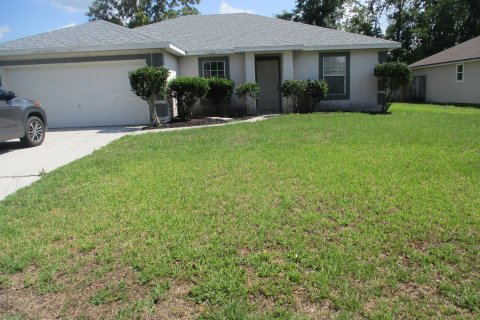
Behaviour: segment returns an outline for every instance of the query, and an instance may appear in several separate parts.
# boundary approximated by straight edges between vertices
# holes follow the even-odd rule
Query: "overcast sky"
[[[0,0],[1,4],[0,33],[0,42],[4,42],[57,29],[82,24],[88,21],[85,13],[93,0]],[[202,0],[198,8],[202,14],[230,13],[241,12],[248,12],[266,16],[271,16],[286,9],[288,10],[293,9],[296,0]]]

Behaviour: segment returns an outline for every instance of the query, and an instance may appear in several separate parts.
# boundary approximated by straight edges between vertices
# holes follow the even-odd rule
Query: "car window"
[[[4,99],[8,96],[7,92],[6,92],[2,89],[0,87],[0,99]]]

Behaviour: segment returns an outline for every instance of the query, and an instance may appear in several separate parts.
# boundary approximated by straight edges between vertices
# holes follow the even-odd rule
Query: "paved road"
[[[0,143],[0,200],[19,189],[29,185],[39,179],[40,173],[53,171],[55,169],[85,156],[115,140],[125,135],[138,130],[140,128],[126,127],[110,127],[106,128],[75,129],[63,130],[52,130],[48,132],[45,141],[41,146],[33,148],[23,148],[18,139]]]

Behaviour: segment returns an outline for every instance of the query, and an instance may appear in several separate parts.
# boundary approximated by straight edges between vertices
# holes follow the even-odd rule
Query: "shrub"
[[[400,62],[387,62],[376,65],[374,73],[377,77],[385,82],[386,92],[386,96],[382,105],[382,111],[387,112],[391,104],[390,99],[391,92],[403,85],[407,85],[412,81],[413,77],[412,71],[407,64]]]
[[[207,79],[209,88],[209,90],[206,97],[211,100],[215,107],[216,114],[219,115],[222,102],[228,100],[232,95],[234,90],[235,84],[232,80],[227,79],[223,78],[218,78],[214,77]]]
[[[190,118],[192,115],[192,111],[195,104],[198,99],[205,97],[208,92],[209,88],[207,80],[203,78],[197,77],[178,77],[169,81],[168,87],[171,92],[176,92],[178,104],[178,109],[179,117],[184,118]]]
[[[155,106],[155,100],[161,97],[164,98],[166,94],[166,87],[169,74],[169,70],[163,67],[153,67],[147,66],[129,72],[128,75],[130,82],[132,92],[148,103],[150,111],[150,116],[151,122],[154,126],[158,126],[160,123]]]
[[[288,99],[288,102],[293,112],[299,112],[301,113],[314,111],[314,108],[319,101],[326,96],[328,89],[328,84],[322,80],[285,80],[281,87],[282,96]]]
[[[247,82],[242,84],[236,88],[235,93],[239,98],[246,98],[247,102],[247,106],[249,111],[254,109],[256,100],[260,91],[260,87],[259,84],[251,82]]]
[[[293,112],[297,113],[300,112],[300,108],[301,100],[305,93],[306,82],[302,80],[285,80],[281,86],[281,93],[283,97],[287,98],[287,102]]]
[[[328,91],[328,85],[326,81],[322,80],[307,80],[305,86],[305,103],[307,112],[313,112],[315,107],[320,101],[321,99],[325,98]]]

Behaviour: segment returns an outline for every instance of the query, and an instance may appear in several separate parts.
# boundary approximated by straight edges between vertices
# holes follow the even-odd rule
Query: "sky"
[[[62,28],[86,23],[88,19],[85,14],[90,4],[94,0],[0,0],[1,10],[2,14],[0,18],[0,43]],[[294,8],[295,4],[295,0],[202,0],[197,7],[202,14],[232,13],[241,12],[247,12],[267,16],[272,16],[285,10],[290,10]]]

